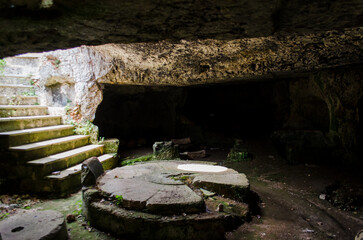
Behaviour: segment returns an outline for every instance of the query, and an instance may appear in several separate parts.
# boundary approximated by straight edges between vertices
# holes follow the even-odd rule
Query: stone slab
[[[0,231],[2,240],[33,240],[44,239],[64,240],[68,239],[68,235],[65,221],[64,217],[62,213],[50,210],[45,211],[33,211],[13,216],[7,219],[0,222]]]
[[[169,214],[192,213],[200,213],[205,209],[204,200],[186,185],[165,185],[161,190],[154,194],[151,198],[147,200],[146,207],[149,212],[161,214]]]
[[[193,185],[197,187],[201,187],[233,199],[241,200],[242,202],[249,192],[250,187],[249,182],[245,174],[236,173],[234,174],[223,174],[225,175],[217,174],[205,174],[196,176],[193,180]]]

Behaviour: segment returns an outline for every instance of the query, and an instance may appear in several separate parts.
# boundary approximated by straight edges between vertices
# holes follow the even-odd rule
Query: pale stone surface
[[[13,216],[7,219],[0,222],[0,231],[2,240],[19,240],[30,239],[34,240],[41,239],[47,239],[64,240],[68,239],[68,235],[64,217],[62,213],[51,210],[45,211],[33,211]]]
[[[59,106],[60,103],[55,102],[54,93],[51,87],[58,87],[61,94],[65,95],[64,98],[72,103],[72,106],[80,106],[80,114],[84,119],[93,120],[96,109],[102,100],[102,93],[101,86],[97,84],[96,80],[107,73],[111,67],[110,62],[104,59],[104,56],[88,47],[81,47],[65,50],[60,50],[49,52],[43,54],[40,61],[41,63],[39,70],[40,79],[39,82],[40,90],[39,95],[41,103],[50,106]],[[63,108],[65,105],[63,102]]]

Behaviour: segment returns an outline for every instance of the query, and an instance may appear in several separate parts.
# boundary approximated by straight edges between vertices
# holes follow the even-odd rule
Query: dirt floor
[[[250,180],[251,190],[257,193],[261,200],[259,204],[260,212],[254,215],[251,222],[246,223],[234,231],[226,234],[226,240],[249,239],[269,239],[273,240],[312,239],[322,240],[327,239],[352,240],[359,230],[363,230],[363,212],[360,198],[358,207],[354,197],[362,197],[363,183],[360,169],[347,169],[339,167],[320,166],[304,164],[298,165],[289,165],[277,155],[269,140],[251,140],[245,142],[247,150],[253,154],[253,159],[245,162],[224,162],[228,153],[228,149],[207,149],[208,157],[202,160],[213,161],[239,171],[245,173]],[[27,196],[14,196],[4,195],[0,196],[0,220],[20,212],[38,209],[54,209],[62,212],[66,216],[70,214],[76,216],[76,221],[68,224],[70,239],[117,239],[105,233],[100,232],[88,226],[81,215],[81,193],[79,192],[67,198],[51,200],[41,200]],[[152,153],[150,148],[139,148],[122,152],[122,157],[132,158]],[[331,186],[332,192],[337,193],[339,189],[343,189],[341,195],[345,197],[335,197],[325,187]],[[342,199],[346,200],[342,203],[338,201]],[[335,203],[334,207],[328,200]]]

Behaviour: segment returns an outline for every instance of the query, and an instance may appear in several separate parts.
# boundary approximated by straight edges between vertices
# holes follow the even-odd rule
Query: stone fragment
[[[204,211],[204,204],[203,199],[199,196],[186,185],[165,185],[161,190],[154,194],[151,198],[147,200],[146,207],[149,212],[161,214],[170,214],[191,213],[198,213]]]
[[[190,138],[188,137],[189,138],[175,139],[171,139],[171,141],[175,144],[181,145],[190,144],[191,142]]]
[[[74,214],[68,214],[66,217],[67,223],[72,223],[72,222],[76,221],[76,218]]]
[[[68,239],[68,235],[65,220],[62,213],[56,211],[48,210],[46,211],[33,211],[20,214],[11,217],[0,222],[0,229],[1,235],[3,240],[10,240],[39,239],[47,239],[64,240]]]
[[[217,207],[216,211],[221,212],[225,211],[224,210],[223,204],[221,203],[219,203]]]
[[[178,145],[175,144],[171,141],[167,141],[169,142],[155,142],[153,146],[153,149],[154,159],[161,160],[167,160],[178,159],[179,157],[179,152]]]
[[[203,196],[208,197],[210,197],[215,195],[215,193],[202,188],[200,188],[200,189],[203,194]]]
[[[107,139],[102,142],[102,143],[104,146],[104,153],[117,153],[118,151],[120,141],[118,139],[114,138],[110,139]]]
[[[204,150],[199,150],[201,151],[189,152],[187,154],[188,158],[192,160],[196,159],[200,159],[206,157],[206,151]]]
[[[220,195],[223,195],[230,198],[243,201],[243,200],[249,193],[249,182],[245,174],[236,173],[234,174],[225,174],[211,173],[209,174],[205,174],[196,176],[193,180],[193,185],[198,187],[202,187],[215,192]]]
[[[97,178],[103,174],[104,172],[103,166],[102,165],[96,156],[88,159],[83,162],[81,167],[82,169],[81,178],[81,182],[83,186],[92,186],[96,184],[96,182]]]

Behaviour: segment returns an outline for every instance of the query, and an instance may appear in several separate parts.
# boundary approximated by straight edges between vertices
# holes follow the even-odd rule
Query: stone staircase
[[[90,144],[88,135],[74,135],[74,125],[63,125],[61,116],[48,115],[48,106],[40,106],[31,81],[37,78],[36,70],[39,63],[39,54],[27,54],[6,59],[7,64],[0,79],[0,185],[4,191],[49,194],[60,196],[66,195],[80,188],[81,162],[92,156],[98,156],[105,170],[113,168],[117,165],[117,159],[115,154],[104,154],[104,146]]]

